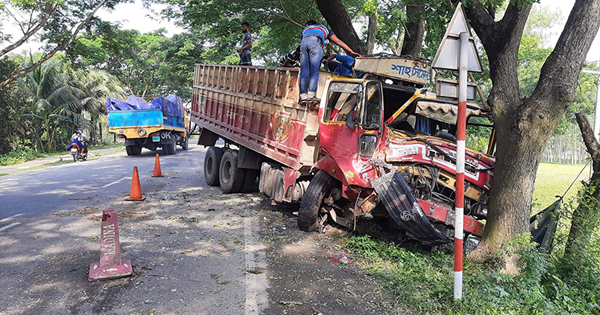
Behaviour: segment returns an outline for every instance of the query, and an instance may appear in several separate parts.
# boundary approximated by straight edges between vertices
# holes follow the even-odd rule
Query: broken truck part
[[[191,118],[193,122],[203,127],[198,144],[209,146],[204,163],[205,180],[210,185],[219,186],[227,192],[251,191],[258,180],[259,191],[277,202],[300,202],[298,226],[307,231],[319,229],[328,219],[350,229],[355,229],[357,220],[375,218],[389,221],[390,225],[403,231],[405,236],[428,244],[438,244],[452,241],[456,175],[456,129],[457,101],[449,97],[438,97],[423,86],[429,81],[430,66],[422,61],[398,57],[357,58],[356,68],[367,74],[362,78],[352,78],[321,71],[317,95],[322,99],[318,107],[306,107],[298,104],[298,87],[299,69],[289,68],[232,66],[198,64],[195,69]],[[486,153],[468,150],[465,191],[465,236],[482,236],[483,221],[487,215],[487,202],[493,177],[494,157]],[[484,106],[469,101],[467,116],[471,128],[493,128],[486,120],[487,112]],[[225,140],[225,147],[215,147],[218,138]]]

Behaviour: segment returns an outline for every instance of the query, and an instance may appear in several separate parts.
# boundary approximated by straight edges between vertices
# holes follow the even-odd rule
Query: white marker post
[[[456,165],[456,179],[455,220],[454,225],[455,233],[454,286],[454,300],[461,300],[463,288],[463,258],[464,212],[465,148],[466,132],[468,71],[477,72],[482,72],[481,65],[467,19],[461,3],[459,3],[434,59],[432,66],[437,69],[441,69],[459,71],[458,90],[457,141],[456,152],[457,156]]]
[[[454,248],[455,252],[454,271],[454,299],[458,300],[462,299],[462,293],[463,281],[462,277],[463,263],[463,245],[464,197],[464,176],[465,166],[466,114],[468,61],[469,33],[463,31],[460,36],[459,71],[458,107],[457,138],[456,183],[455,216],[455,237]]]

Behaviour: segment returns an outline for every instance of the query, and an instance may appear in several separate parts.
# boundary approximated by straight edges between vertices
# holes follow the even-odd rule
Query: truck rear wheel
[[[127,145],[126,147],[126,151],[128,156],[140,155],[142,150],[142,147],[136,144],[132,145]]]
[[[181,146],[183,150],[187,150],[188,148],[189,141],[188,137],[184,137],[184,138],[181,142]]]
[[[320,170],[318,172],[311,181],[302,198],[298,214],[298,226],[301,230],[309,232],[314,231],[319,225],[320,211],[324,200],[340,183],[324,171]]]
[[[220,186],[224,192],[229,193],[235,193],[240,192],[243,182],[245,173],[243,169],[238,168],[238,154],[237,150],[233,150],[229,149],[223,155],[220,165],[219,176],[219,180]]]
[[[163,154],[168,155],[172,155],[176,153],[176,143],[177,142],[173,141],[172,142],[164,144],[163,144],[162,148]]]
[[[207,151],[205,156],[204,163],[204,176],[206,181],[208,185],[213,186],[219,186],[219,173],[221,160],[224,153],[222,149],[218,147],[211,146]]]

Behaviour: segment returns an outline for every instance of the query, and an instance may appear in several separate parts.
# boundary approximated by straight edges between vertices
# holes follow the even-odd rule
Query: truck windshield
[[[330,122],[332,121],[341,122],[345,121],[347,116],[356,106],[359,102],[360,98],[361,85],[357,83],[337,82],[332,82],[329,87],[327,98],[327,106],[325,114],[323,117],[323,122]]]

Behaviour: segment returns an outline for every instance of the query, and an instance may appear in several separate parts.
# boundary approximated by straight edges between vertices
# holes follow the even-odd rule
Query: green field
[[[562,195],[573,181],[582,169],[584,165],[570,165],[560,164],[540,163],[535,184],[535,190],[533,198],[533,208],[535,212],[544,208],[556,200],[556,195]],[[581,175],[578,180],[569,191],[565,197],[565,201],[576,195],[577,191],[581,185],[581,180],[587,180],[589,175],[589,168],[586,168]]]

